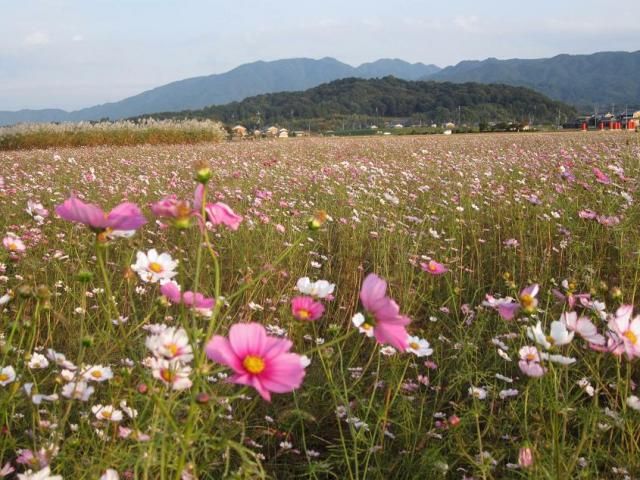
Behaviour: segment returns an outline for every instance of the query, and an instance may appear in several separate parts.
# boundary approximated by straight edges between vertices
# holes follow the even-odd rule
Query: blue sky
[[[384,57],[391,57],[446,66],[465,59],[546,57],[561,53],[590,53],[606,50],[640,50],[640,2],[629,0],[623,2],[538,0],[534,2],[458,0],[454,2],[406,0],[369,1],[355,0],[292,1],[288,0],[251,0],[0,0],[0,110],[47,107],[73,109],[120,99],[169,82],[193,76],[220,73],[246,62],[294,57],[320,58],[330,56],[354,65]]]

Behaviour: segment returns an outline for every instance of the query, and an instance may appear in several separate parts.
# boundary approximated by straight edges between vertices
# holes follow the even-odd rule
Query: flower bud
[[[82,283],[88,283],[92,280],[93,276],[93,272],[86,270],[80,270],[76,275],[76,280]]]
[[[308,221],[308,226],[310,230],[317,230],[326,222],[328,218],[328,214],[323,210],[319,210],[321,211],[316,212],[314,216]]]
[[[212,178],[213,174],[209,166],[206,162],[202,162],[196,165],[196,171],[195,180],[200,183],[204,184],[208,183],[211,178]]]
[[[613,287],[610,292],[613,299],[620,300],[622,299],[623,295],[622,290],[618,287]]]
[[[530,468],[534,464],[534,460],[532,451],[530,447],[521,447],[519,451],[518,459],[518,463],[521,468]]]

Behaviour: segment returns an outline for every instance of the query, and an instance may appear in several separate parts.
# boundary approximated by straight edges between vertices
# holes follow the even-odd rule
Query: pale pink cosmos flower
[[[230,229],[235,231],[239,228],[240,224],[243,220],[242,216],[235,213],[227,204],[220,202],[206,205],[205,210],[208,220],[214,225],[224,225]]]
[[[373,319],[367,319],[367,323],[373,330],[373,334],[379,343],[387,343],[401,351],[405,351],[408,346],[408,340],[409,336],[405,327],[411,322],[411,319],[400,314],[399,307],[395,301],[386,296],[387,282],[382,279],[375,274],[371,273],[364,280],[360,293],[360,299],[364,307],[371,315]]]
[[[511,301],[513,302],[508,302],[504,301],[496,303],[495,307],[502,318],[507,321],[513,320],[521,308],[526,313],[533,313],[538,305],[538,301],[536,297],[539,291],[539,287],[538,284],[533,284],[521,290],[518,297],[519,302]]]
[[[582,316],[578,317],[577,312],[568,312],[561,315],[560,321],[565,323],[566,326],[569,331],[575,332],[587,341],[592,344],[601,346],[605,344],[605,339],[603,335],[599,334],[596,327],[588,317]]]
[[[251,386],[267,401],[271,401],[271,393],[283,393],[292,391],[299,388],[305,375],[305,369],[303,365],[303,357],[297,354],[289,352],[293,344],[290,340],[267,335],[265,328],[257,323],[237,323],[230,328],[228,339],[218,335],[214,336],[208,343],[206,347],[206,354],[211,360],[229,366],[236,373],[228,380],[233,383]]]
[[[531,377],[540,377],[545,374],[546,370],[540,363],[540,356],[536,347],[532,346],[524,346],[519,351],[520,360],[518,365],[522,372]]]
[[[421,262],[420,265],[422,270],[432,275],[440,275],[444,274],[448,272],[448,268],[444,265],[433,260],[428,261],[430,262]]]
[[[107,230],[136,230],[146,223],[146,219],[142,214],[140,210],[135,204],[128,202],[123,202],[112,209],[109,213],[105,213],[101,208],[93,204],[88,204],[83,202],[77,198],[72,196],[60,205],[56,206],[55,210],[58,215],[65,220],[78,223],[82,223],[98,233]]]
[[[12,254],[19,254],[25,252],[26,248],[24,243],[21,238],[11,233],[9,233],[4,237],[2,242],[4,247],[8,251]]]
[[[633,305],[622,305],[618,309],[613,317],[609,320],[608,327],[613,337],[613,341],[617,343],[617,348],[615,348],[613,353],[620,354],[624,352],[629,359],[640,356],[640,316],[636,316],[632,321]]]
[[[296,296],[291,301],[291,308],[292,314],[297,320],[312,321],[319,319],[323,314],[325,310],[324,306],[319,302],[308,296]]]

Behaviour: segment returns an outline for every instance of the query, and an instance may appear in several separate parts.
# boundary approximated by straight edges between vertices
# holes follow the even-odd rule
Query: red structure
[[[581,130],[583,131],[587,131],[587,123],[585,122],[583,122],[581,126]]]

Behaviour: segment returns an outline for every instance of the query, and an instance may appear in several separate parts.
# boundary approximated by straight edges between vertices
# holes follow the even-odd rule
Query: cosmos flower
[[[552,347],[561,346],[568,344],[573,340],[574,332],[569,331],[566,324],[562,318],[560,321],[551,321],[550,334],[546,335],[542,329],[542,325],[539,320],[534,327],[527,327],[527,336],[547,350],[551,349]]]
[[[49,466],[46,467],[35,473],[29,470],[25,473],[17,475],[18,480],[63,480],[63,477],[60,475],[52,475],[51,471]]]
[[[416,336],[409,336],[407,340],[408,344],[407,351],[414,354],[418,357],[422,357],[429,356],[433,353],[433,349],[431,347],[429,343],[426,339],[422,339]]]
[[[180,360],[174,360],[170,361],[163,358],[153,358],[151,361],[151,368],[153,377],[161,381],[172,389],[177,391],[187,389],[192,386],[192,382],[189,377],[191,371],[191,367],[182,363]]]
[[[88,381],[103,382],[113,378],[113,372],[110,367],[106,367],[102,365],[94,365],[86,369],[82,374],[83,378]]]
[[[614,316],[609,320],[608,327],[618,348],[613,353],[625,353],[629,359],[640,356],[640,316],[636,316],[632,321],[631,317],[633,312],[633,305],[623,305],[617,309]]]
[[[58,215],[65,220],[78,223],[82,223],[98,233],[106,231],[121,230],[136,230],[146,223],[146,219],[142,214],[140,210],[135,204],[128,202],[121,203],[112,209],[109,213],[105,213],[101,208],[93,204],[88,204],[83,202],[76,197],[72,196],[60,205],[56,206],[55,210]]]
[[[412,321],[409,318],[400,314],[399,307],[395,301],[386,296],[387,282],[371,272],[365,279],[362,285],[360,293],[360,299],[366,311],[370,314],[359,328],[363,328],[367,330],[371,329],[376,339],[379,343],[388,343],[400,351],[405,351],[408,346],[408,334],[405,327]]]
[[[428,264],[424,262],[420,263],[422,270],[430,274],[435,276],[444,274],[448,272],[448,268],[442,264],[437,262],[433,260],[429,260]]]
[[[217,202],[213,204],[207,204],[205,208],[206,215],[209,221],[215,226],[224,225],[234,231],[238,229],[240,224],[243,220],[242,216],[235,213],[227,204],[221,202]]]
[[[514,301],[508,302],[506,301],[496,302],[495,307],[502,318],[507,321],[513,320],[521,308],[527,314],[534,313],[538,305],[538,301],[536,297],[539,291],[539,287],[538,284],[533,284],[521,290],[518,297],[519,303]]]
[[[547,370],[540,364],[541,358],[536,347],[532,346],[524,346],[519,351],[520,361],[519,359],[518,365],[521,371],[525,374],[531,377],[540,377],[544,375]]]
[[[291,301],[291,308],[292,314],[296,319],[306,321],[313,321],[319,319],[323,314],[325,309],[322,303],[315,301],[312,297],[306,296],[296,296]]]
[[[179,360],[184,363],[189,362],[193,359],[193,353],[186,330],[183,328],[169,327],[159,333],[148,337],[145,342],[147,347],[156,357],[168,360]]]
[[[324,299],[331,296],[335,289],[335,284],[332,284],[326,280],[318,280],[312,283],[309,277],[303,277],[298,280],[296,286],[297,290],[306,295],[322,299]]]
[[[70,382],[66,384],[62,387],[62,395],[67,398],[71,399],[80,400],[86,402],[95,390],[93,386],[88,385],[88,383],[84,381],[79,381],[75,382]]]
[[[116,422],[120,422],[123,418],[123,412],[111,405],[106,405],[96,404],[91,409],[94,414],[98,420],[104,420],[116,423]]]
[[[5,386],[13,382],[16,378],[16,372],[12,366],[8,366],[0,368],[0,386]]]
[[[178,304],[184,304],[194,309],[195,311],[203,316],[210,316],[211,312],[215,305],[215,299],[206,297],[200,293],[195,293],[191,291],[185,291],[183,294],[179,285],[173,281],[169,281],[161,284],[160,290],[163,296],[168,299],[171,303]]]
[[[4,237],[2,242],[5,249],[12,254],[19,254],[25,252],[26,247],[21,238],[11,233],[9,233]]]
[[[568,330],[576,333],[591,344],[600,345],[604,345],[606,342],[604,336],[598,333],[596,327],[588,317],[582,316],[578,317],[577,312],[566,312],[561,315],[560,321],[565,323]]]
[[[299,388],[305,375],[302,356],[289,352],[292,346],[291,340],[268,336],[264,327],[256,323],[237,323],[230,328],[228,339],[218,335],[214,336],[206,345],[206,354],[211,360],[226,365],[236,373],[228,380],[233,383],[251,386],[256,389],[265,401],[271,401],[271,393],[283,393],[292,391]]]
[[[136,256],[136,263],[131,265],[131,269],[137,273],[143,282],[156,283],[165,280],[169,280],[177,275],[176,268],[178,264],[178,260],[173,260],[171,256],[167,253],[158,254],[156,249],[151,249],[146,253],[139,251]]]

